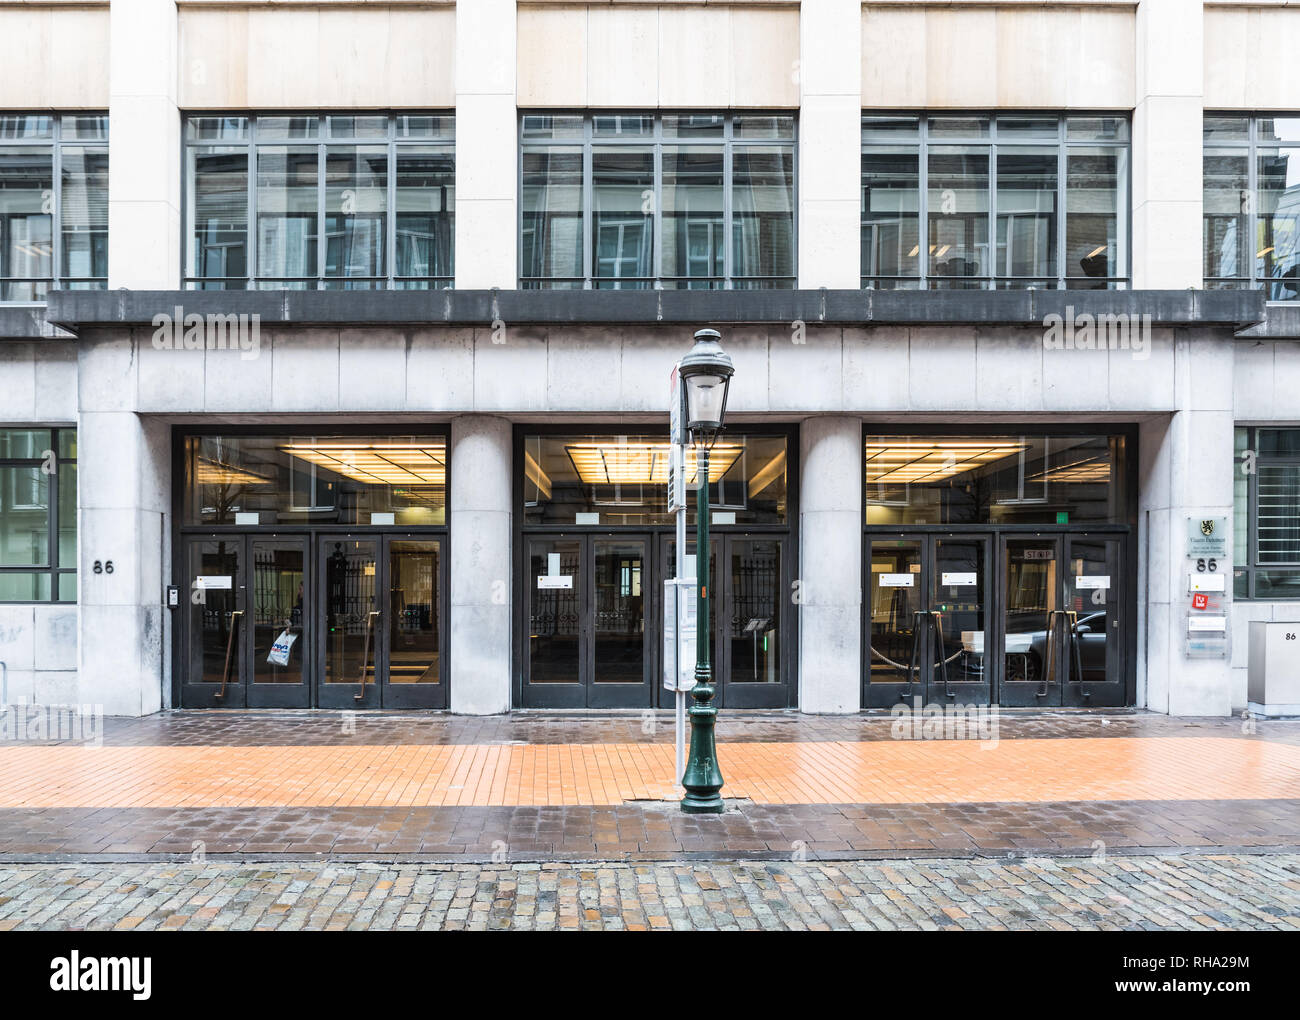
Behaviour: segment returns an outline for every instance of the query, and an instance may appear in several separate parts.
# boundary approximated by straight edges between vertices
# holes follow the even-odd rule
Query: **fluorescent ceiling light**
[[[1107,245],[1100,245],[1088,254],[1085,258],[1092,258],[1107,250]]]
[[[928,442],[912,441],[865,443],[867,481],[879,484],[907,484],[939,481],[1004,459],[1026,448],[1027,444],[1019,441],[1003,440],[982,441],[966,440]]]
[[[671,443],[625,443],[581,442],[566,444],[565,448],[583,484],[667,484]],[[719,442],[711,449],[709,479],[712,484],[725,475],[743,451],[743,444]],[[696,474],[695,458],[688,451],[685,468],[687,481],[694,481]]]
[[[446,480],[445,447],[442,443],[434,445],[369,443],[361,442],[344,442],[289,444],[281,449],[297,458],[363,483],[403,486],[443,486]]]
[[[225,464],[202,457],[197,462],[195,468],[195,482],[200,485],[225,485],[240,486],[266,484],[272,480],[268,477],[246,469]]]

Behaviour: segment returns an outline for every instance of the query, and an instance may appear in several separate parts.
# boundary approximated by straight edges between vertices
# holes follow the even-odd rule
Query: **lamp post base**
[[[683,813],[721,813],[726,809],[720,793],[724,781],[717,762],[715,739],[716,709],[709,703],[715,692],[710,684],[697,684],[692,691],[694,701],[689,711],[691,726],[690,750],[682,784],[687,793],[680,803]]]

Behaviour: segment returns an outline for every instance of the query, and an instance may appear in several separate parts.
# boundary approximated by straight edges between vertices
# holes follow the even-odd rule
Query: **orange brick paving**
[[[672,746],[662,743],[196,746],[122,746],[28,745],[0,747],[0,808],[159,807],[450,807],[620,804],[625,801],[675,799]],[[1092,801],[1263,800],[1300,798],[1300,746],[1256,739],[1215,736],[1015,739],[986,746],[977,741],[757,741],[720,744],[719,752],[728,798],[747,798],[758,804],[943,804]]]

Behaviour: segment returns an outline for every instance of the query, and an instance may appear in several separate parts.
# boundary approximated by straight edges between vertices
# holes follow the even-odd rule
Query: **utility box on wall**
[[[1249,628],[1248,686],[1248,708],[1253,713],[1268,716],[1300,715],[1300,623],[1286,623],[1251,621]]]

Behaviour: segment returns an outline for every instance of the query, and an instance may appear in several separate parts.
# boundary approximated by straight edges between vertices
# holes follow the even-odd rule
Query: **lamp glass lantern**
[[[694,334],[695,346],[682,361],[679,369],[685,388],[688,431],[696,438],[714,436],[721,430],[725,417],[729,386],[734,370],[733,361],[721,348],[719,331],[703,328]]]

